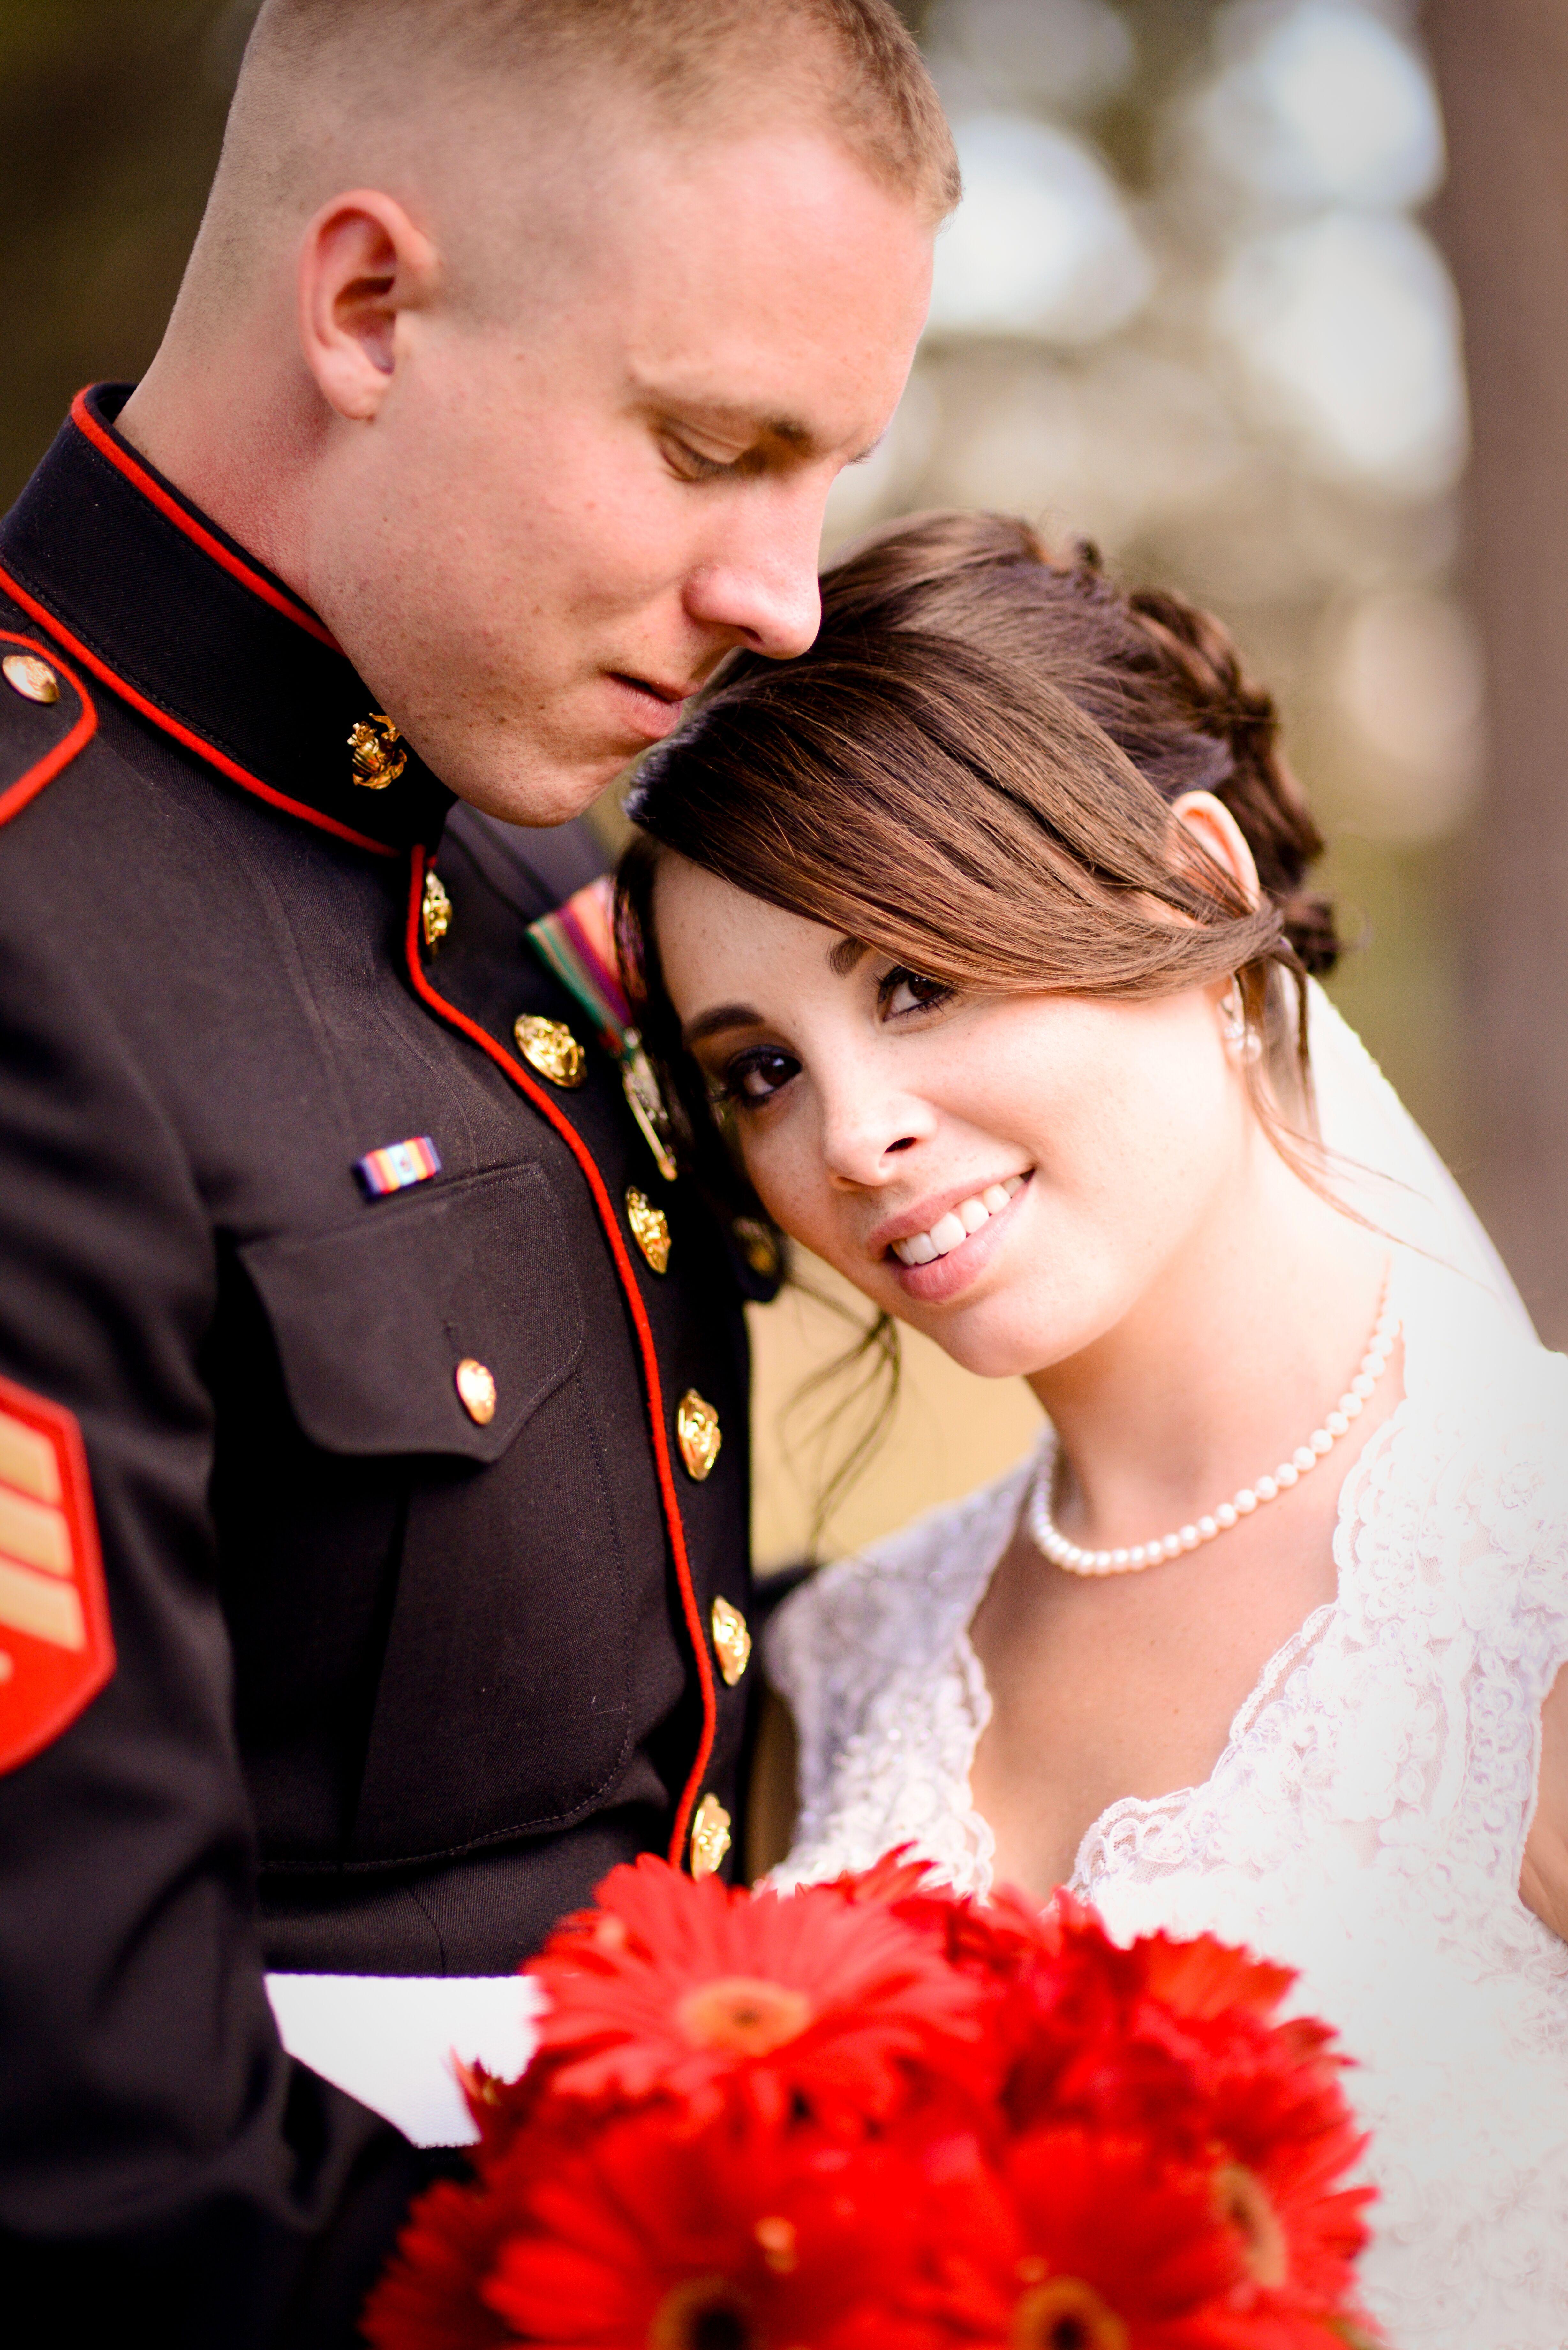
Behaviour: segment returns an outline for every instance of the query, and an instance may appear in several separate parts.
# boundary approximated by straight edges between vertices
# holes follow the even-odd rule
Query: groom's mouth
[[[660,741],[678,726],[687,701],[694,688],[685,685],[672,685],[623,672],[606,672],[623,713],[638,738],[648,743]]]

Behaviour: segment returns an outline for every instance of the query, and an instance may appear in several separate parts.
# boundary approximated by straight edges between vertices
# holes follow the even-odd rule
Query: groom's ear
[[[298,264],[298,324],[302,354],[326,400],[344,419],[371,421],[389,388],[399,358],[400,325],[405,315],[427,307],[435,290],[439,268],[435,247],[396,201],[379,191],[358,190],[335,197],[316,214],[305,234]]]
[[[1205,792],[1191,792],[1175,800],[1170,810],[1174,822],[1200,847],[1205,860],[1220,868],[1240,888],[1254,910],[1262,901],[1262,889],[1251,849],[1231,811],[1214,795]],[[1182,845],[1179,834],[1175,844],[1179,851]]]

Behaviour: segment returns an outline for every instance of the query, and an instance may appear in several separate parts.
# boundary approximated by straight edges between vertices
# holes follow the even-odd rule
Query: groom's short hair
[[[961,190],[950,134],[919,49],[891,0],[265,0],[246,53],[235,109],[271,117],[279,163],[289,144],[284,115],[291,91],[301,100],[316,90],[349,109],[388,90],[441,92],[530,82],[544,91],[621,88],[642,104],[655,127],[693,134],[803,110],[831,128],[878,181],[909,195],[935,223],[952,209]]]

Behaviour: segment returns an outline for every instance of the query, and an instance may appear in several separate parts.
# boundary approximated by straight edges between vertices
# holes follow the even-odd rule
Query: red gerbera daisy
[[[371,2294],[359,2324],[371,2350],[492,2350],[507,2340],[505,2323],[481,2299],[481,2289],[514,2220],[504,2198],[443,2181],[417,2201],[393,2260]]]
[[[655,2107],[608,2121],[589,2146],[532,2184],[483,2293],[514,2337],[571,2350],[938,2350],[945,2336],[933,2321],[893,2319],[894,2285],[912,2265],[927,2186],[906,2151],[865,2139],[851,2147],[810,2127],[767,2128],[741,2104],[672,2141],[667,2114]]]
[[[1119,1950],[1090,1913],[1065,1904],[1059,1909],[1060,1951],[1021,1967],[1016,1983],[1031,2013],[1024,2023],[1014,2008],[1009,2028],[1027,2033],[1008,2091],[1014,2120],[1148,2135],[1167,2161],[1186,2164],[1206,2189],[1239,2251],[1243,2271],[1234,2306],[1252,2313],[1247,2342],[1269,2342],[1272,2319],[1280,2343],[1322,2339],[1318,2322],[1354,2303],[1354,2262],[1367,2236],[1363,2214],[1372,2190],[1341,2184],[1366,2145],[1339,2086],[1343,2064],[1326,2028],[1308,2019],[1272,2020],[1293,1975],[1202,1935],[1185,1944],[1157,1934]],[[1296,2321],[1311,2321],[1304,2334],[1291,2330]]]
[[[715,1877],[698,1883],[648,1856],[616,1870],[599,1889],[599,1908],[568,1921],[530,1967],[550,1994],[540,2043],[556,2095],[619,2104],[661,2095],[682,2101],[699,2116],[714,2108],[726,2082],[740,2081],[761,2113],[775,2117],[799,2100],[819,2119],[845,2126],[884,2119],[908,2090],[912,2068],[973,2078],[979,2055],[981,1987],[950,1969],[929,1939],[881,1905],[852,1906],[831,1888],[806,1888],[789,1896],[729,1890]]]
[[[957,2245],[945,2239],[933,2252],[930,2304],[980,2340],[1014,2345],[1014,2350],[1215,2350],[1231,2338],[1210,2329],[1210,2316],[1224,2313],[1244,2272],[1236,2239],[1217,2210],[1206,2179],[1183,2167],[1165,2165],[1148,2141],[1070,2128],[1037,2131],[1007,2149],[1001,2163],[997,2203],[983,2235]]]

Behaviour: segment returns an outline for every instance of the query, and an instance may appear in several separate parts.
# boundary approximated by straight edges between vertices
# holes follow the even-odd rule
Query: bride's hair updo
[[[1248,681],[1222,624],[1168,590],[1124,591],[1106,578],[1092,547],[1056,561],[1025,524],[1000,515],[950,512],[901,520],[864,541],[824,573],[822,629],[807,653],[784,665],[745,653],[728,662],[682,729],[648,759],[628,807],[639,829],[620,869],[618,928],[630,981],[646,997],[645,1038],[675,1092],[685,1145],[716,1174],[700,1081],[682,1054],[659,970],[651,892],[660,844],[749,893],[839,931],[936,980],[985,991],[1155,997],[1232,975],[1256,1050],[1249,1070],[1266,1118],[1276,1124],[1254,1072],[1267,1072],[1274,1102],[1297,1107],[1309,1093],[1300,980],[1332,968],[1338,950],[1330,906],[1303,884],[1323,841],[1281,753],[1273,702]],[[1252,851],[1263,890],[1256,908],[1168,812],[1189,791],[1209,791],[1228,807]]]

